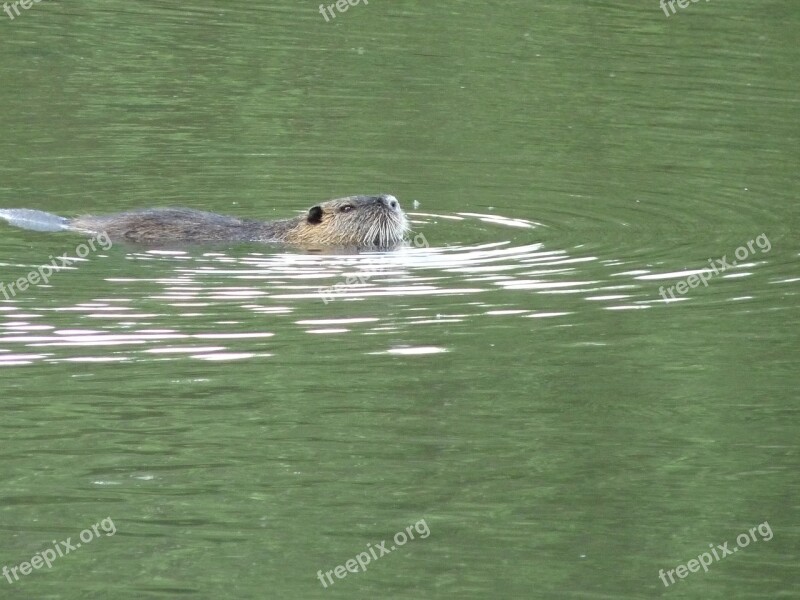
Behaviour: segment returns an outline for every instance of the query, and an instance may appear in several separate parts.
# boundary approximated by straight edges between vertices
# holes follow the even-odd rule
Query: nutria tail
[[[0,209],[0,217],[6,220],[10,225],[34,231],[51,232],[69,230],[69,220],[65,218],[49,213],[42,211],[27,209]]]

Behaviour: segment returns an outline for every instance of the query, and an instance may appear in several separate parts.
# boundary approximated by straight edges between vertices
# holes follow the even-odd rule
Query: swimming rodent
[[[150,245],[178,243],[244,241],[285,243],[308,248],[340,247],[345,248],[390,248],[402,243],[410,225],[396,197],[384,194],[376,196],[351,196],[332,200],[312,206],[305,214],[292,218],[270,221],[247,220],[184,208],[151,209],[100,216],[82,216],[70,219],[39,211],[24,209],[0,209],[0,218],[4,218],[12,225],[40,231],[72,231],[91,234],[105,233],[110,239]]]

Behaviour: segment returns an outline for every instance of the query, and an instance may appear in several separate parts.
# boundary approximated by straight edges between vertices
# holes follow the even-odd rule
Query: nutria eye
[[[345,205],[340,208],[340,212],[347,213],[345,212],[349,212],[354,209],[354,206],[352,205],[346,204],[348,205]]]

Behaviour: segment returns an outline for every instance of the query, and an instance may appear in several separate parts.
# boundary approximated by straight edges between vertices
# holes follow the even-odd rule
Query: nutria
[[[409,227],[407,219],[396,198],[390,195],[374,196],[352,196],[328,201],[311,207],[305,214],[292,218],[270,221],[247,220],[184,208],[149,209],[103,216],[84,216],[68,219],[47,213],[24,209],[1,209],[0,216],[13,225],[41,231],[56,231],[65,230],[91,234],[105,233],[110,239],[145,244],[245,241],[285,243],[308,248],[339,247],[376,248],[390,248],[402,242]]]

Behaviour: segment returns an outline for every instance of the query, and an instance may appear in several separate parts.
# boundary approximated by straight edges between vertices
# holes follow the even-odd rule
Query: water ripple
[[[43,287],[41,296],[0,303],[0,366],[22,366],[36,363],[165,360],[233,361],[274,357],[286,335],[385,335],[413,327],[447,327],[480,318],[500,320],[541,319],[570,323],[588,310],[639,310],[702,299],[706,302],[756,302],[765,292],[730,283],[772,271],[770,254],[736,265],[706,289],[667,299],[658,290],[706,271],[704,263],[672,270],[660,260],[640,261],[636,252],[578,244],[568,249],[550,241],[560,226],[491,214],[465,212],[454,215],[413,214],[416,231],[438,232],[435,224],[457,227],[459,238],[472,241],[432,247],[411,245],[390,253],[310,254],[254,248],[206,251],[201,249],[161,250],[130,249],[119,256],[86,262],[79,269],[105,268],[103,294],[60,305]],[[376,353],[403,355],[448,352],[446,346],[388,346]],[[799,280],[782,273],[766,283],[796,285]]]

